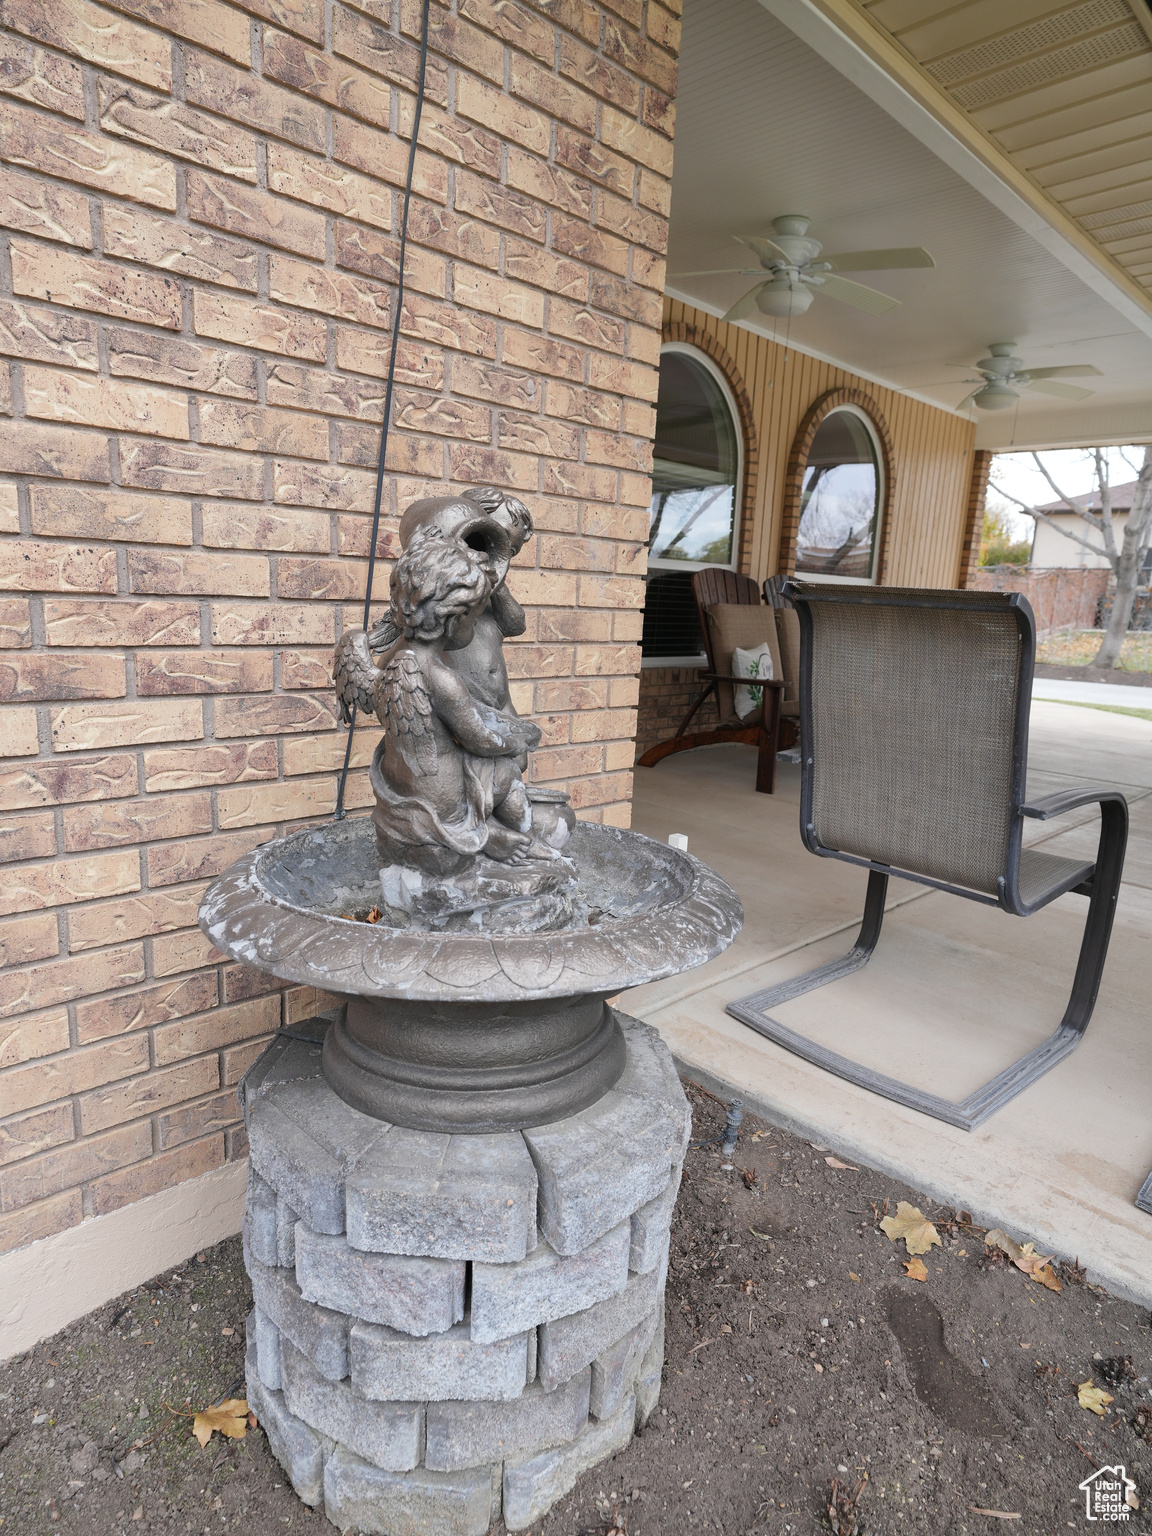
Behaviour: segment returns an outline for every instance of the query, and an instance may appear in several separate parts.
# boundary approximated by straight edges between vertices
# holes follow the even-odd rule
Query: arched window
[[[847,403],[829,412],[818,425],[802,469],[799,524],[795,550],[795,572],[806,579],[875,582],[880,542],[880,518],[884,503],[883,456],[873,425],[862,410]]]
[[[670,342],[661,349],[649,530],[649,573],[644,619],[643,658],[665,664],[698,660],[704,651],[690,585],[691,573],[705,566],[735,567],[738,547],[738,512],[743,482],[743,445],[735,399],[726,380],[707,355],[686,343]]]

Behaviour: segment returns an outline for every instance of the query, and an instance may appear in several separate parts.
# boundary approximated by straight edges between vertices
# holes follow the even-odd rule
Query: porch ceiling
[[[684,271],[746,264],[732,235],[769,232],[773,216],[805,212],[828,250],[923,244],[935,255],[937,269],[860,274],[901,301],[901,308],[878,318],[823,297],[791,325],[758,315],[744,324],[864,375],[952,409],[969,393],[965,371],[946,366],[983,357],[990,341],[1012,340],[1033,366],[1088,362],[1101,370],[1089,400],[1069,403],[1026,391],[1017,410],[979,415],[978,444],[998,448],[1152,439],[1152,307],[1135,260],[1125,272],[1108,251],[1054,204],[1054,224],[943,127],[850,38],[807,0],[686,0],[668,270],[669,292],[713,313],[722,314],[755,279],[734,276],[684,277]],[[951,7],[952,29],[927,62],[970,46],[956,30],[956,16],[984,17],[990,6],[975,3]],[[858,0],[837,0],[866,27],[878,30]],[[1151,45],[1135,47],[1128,68],[1152,66]],[[898,0],[876,0],[875,12],[894,24]],[[934,14],[944,6],[916,0],[915,15]],[[1028,0],[1029,13],[1054,10],[1051,1]],[[1125,0],[1092,0],[1095,9],[1123,4]]]

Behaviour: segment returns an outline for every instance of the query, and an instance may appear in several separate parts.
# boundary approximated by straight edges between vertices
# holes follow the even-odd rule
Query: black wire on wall
[[[379,453],[377,467],[366,591],[363,614],[363,629],[369,629],[370,614],[382,505],[386,455],[393,398],[395,373],[405,285],[405,260],[410,202],[418,137],[425,92],[429,26],[430,0],[423,0],[417,90],[403,199],[398,262],[398,273]],[[356,705],[354,701],[351,706],[347,740],[333,820],[341,820],[345,817],[344,799],[356,723]]]

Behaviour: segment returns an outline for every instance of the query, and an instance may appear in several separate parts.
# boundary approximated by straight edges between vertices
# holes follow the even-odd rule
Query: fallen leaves
[[[1097,1387],[1090,1379],[1078,1385],[1077,1392],[1079,1406],[1096,1414],[1101,1417],[1105,1416],[1107,1407],[1114,1400],[1112,1395]]]
[[[996,1510],[974,1506],[968,1506],[969,1512],[987,1517],[1011,1521],[1019,1521],[1022,1517],[1021,1513]]]
[[[849,1270],[848,1274],[848,1278],[854,1283],[858,1284],[862,1283],[861,1276]]]
[[[845,1171],[860,1171],[857,1167],[846,1163],[831,1155],[824,1157],[826,1165],[836,1170]]]
[[[916,1281],[927,1282],[928,1272],[921,1258],[913,1257],[902,1265],[907,1277]]]
[[[1107,1385],[1117,1387],[1136,1380],[1137,1376],[1132,1357],[1129,1355],[1112,1357],[1100,1360],[1094,1362],[1096,1371]]]
[[[833,1536],[861,1536],[862,1528],[860,1522],[859,1501],[867,1481],[867,1473],[851,1488],[841,1488],[838,1478],[832,1481],[830,1501],[827,1511]]]
[[[1037,1255],[1033,1242],[1029,1242],[1021,1246],[999,1229],[993,1229],[984,1235],[986,1247],[1002,1251],[1014,1265],[1031,1279],[1053,1291],[1060,1292],[1062,1288],[1060,1281],[1051,1267],[1052,1255]]]
[[[918,1208],[912,1206],[906,1201],[898,1202],[896,1216],[887,1216],[880,1221],[880,1226],[892,1242],[905,1241],[907,1252],[913,1256],[928,1253],[933,1245],[941,1246],[941,1240],[935,1228]]]
[[[215,1431],[231,1439],[243,1439],[249,1427],[249,1408],[246,1400],[230,1398],[215,1406],[196,1413],[193,1420],[193,1432],[202,1449],[207,1445]]]

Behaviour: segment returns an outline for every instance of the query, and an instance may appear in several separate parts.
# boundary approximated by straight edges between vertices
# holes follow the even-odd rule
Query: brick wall
[[[651,747],[674,736],[688,710],[704,686],[700,679],[700,669],[685,667],[652,667],[641,671],[636,738],[636,756],[640,756]],[[714,699],[710,698],[697,711],[689,725],[690,732],[711,730],[719,726],[719,713]]]
[[[397,251],[399,204],[413,110],[420,6],[413,0],[111,0],[5,0],[0,10],[0,434],[0,740],[0,1178],[0,1252],[19,1246],[244,1155],[232,1087],[274,1027],[311,1013],[318,999],[221,960],[195,928],[205,883],[250,846],[331,811],[343,741],[329,691],[328,654],[343,625],[359,623]],[[421,131],[382,554],[393,553],[396,513],[414,497],[463,481],[511,486],[530,503],[539,529],[509,583],[529,609],[529,632],[510,649],[516,704],[544,728],[535,777],[567,785],[581,816],[628,823],[678,40],[678,0],[455,0],[433,5],[427,103]],[[368,803],[364,769],[375,734],[359,735],[349,804]]]
[[[968,585],[977,590],[1023,593],[1033,608],[1038,634],[1042,635],[1065,628],[1090,629],[1097,627],[1100,604],[1107,594],[1112,574],[1109,568],[1040,569],[1008,565],[978,567]]]

